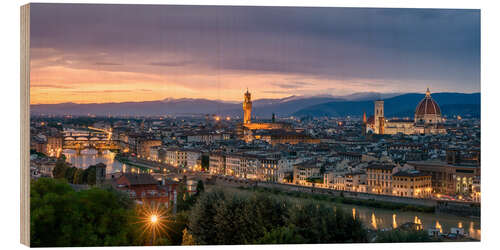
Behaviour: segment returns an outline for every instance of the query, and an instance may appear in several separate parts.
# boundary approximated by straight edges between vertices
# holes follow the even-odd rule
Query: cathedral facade
[[[374,116],[366,120],[366,114],[363,115],[363,125],[364,123],[366,133],[383,134],[395,134],[399,133],[408,134],[442,134],[446,133],[446,129],[444,128],[442,115],[439,106],[432,98],[429,89],[427,89],[425,97],[419,102],[415,110],[414,120],[406,119],[395,119],[387,120],[384,115],[384,100],[378,100],[374,102]]]

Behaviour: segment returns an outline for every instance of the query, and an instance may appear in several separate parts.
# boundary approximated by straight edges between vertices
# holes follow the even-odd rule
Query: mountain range
[[[318,117],[323,116],[330,116],[339,117],[353,115],[359,115],[365,112],[369,115],[373,115],[374,105],[373,100],[369,101],[334,101],[310,106],[293,113],[293,115],[301,117],[306,116]],[[458,115],[468,115],[476,117],[480,117],[480,93],[465,94],[463,93],[433,93],[432,97],[440,107],[442,114],[447,116]],[[411,93],[394,96],[390,98],[384,99],[384,113],[386,117],[412,117],[419,102],[424,98],[425,94]]]
[[[387,117],[394,116],[412,116],[417,105],[424,95],[416,93],[387,93],[365,92],[342,96],[323,95],[319,96],[293,96],[277,99],[260,99],[254,100],[252,114],[261,117],[270,117],[274,113],[279,116],[287,116],[292,115],[300,117],[307,116],[317,117],[324,116],[360,116],[365,111],[368,115],[373,114],[373,101],[382,98],[385,102],[385,113]],[[31,114],[37,115],[42,114],[63,115],[67,114],[76,115],[83,115],[92,114],[100,116],[111,115],[179,115],[205,114],[236,115],[242,116],[242,104],[238,103],[213,100],[184,98],[178,99],[168,98],[163,100],[138,102],[104,103],[83,104],[71,103],[49,104],[40,104],[30,105]],[[468,113],[473,116],[480,116],[480,93],[465,94],[461,93],[435,93],[431,95],[440,106],[444,115],[451,115]]]

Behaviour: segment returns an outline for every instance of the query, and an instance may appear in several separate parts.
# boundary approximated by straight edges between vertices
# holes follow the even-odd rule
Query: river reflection
[[[463,217],[447,214],[422,213],[418,212],[407,212],[399,211],[395,213],[393,210],[377,209],[366,207],[341,204],[341,207],[348,211],[352,210],[353,217],[360,220],[370,228],[375,230],[397,228],[398,226],[408,222],[412,222],[419,225],[424,229],[434,228],[438,229],[442,233],[446,233],[450,232],[451,228],[464,228],[470,237],[479,240],[481,236],[480,223],[480,219]]]
[[[141,170],[139,169],[122,163],[115,159],[116,154],[108,150],[103,151],[100,155],[98,151],[93,149],[88,149],[82,150],[79,154],[74,150],[69,149],[65,149],[63,152],[66,157],[67,157],[67,161],[71,163],[75,167],[85,169],[90,166],[98,163],[102,163],[106,165],[106,173],[121,172],[137,172]]]

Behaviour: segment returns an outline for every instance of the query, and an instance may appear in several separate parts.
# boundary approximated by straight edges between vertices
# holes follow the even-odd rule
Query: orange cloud
[[[293,95],[312,95],[325,94],[338,95],[349,94],[353,92],[364,92],[374,88],[380,92],[394,92],[393,87],[402,83],[384,81],[373,79],[356,79],[336,80],[325,77],[287,73],[262,72],[231,69],[220,70],[197,64],[192,60],[179,55],[141,55],[127,53],[121,58],[114,57],[104,52],[66,54],[54,49],[47,48],[43,49],[32,49],[31,74],[31,104],[46,104],[70,102],[79,103],[93,103],[161,100],[165,98],[200,98],[230,101],[241,101],[243,93],[247,87],[251,90],[254,99],[269,98],[281,98]]]

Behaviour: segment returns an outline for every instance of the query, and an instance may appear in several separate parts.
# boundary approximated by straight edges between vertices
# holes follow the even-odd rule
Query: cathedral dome
[[[415,122],[422,121],[426,123],[436,123],[441,121],[441,111],[438,104],[431,97],[429,89],[427,89],[426,94],[426,96],[420,102],[417,106],[415,112]]]

